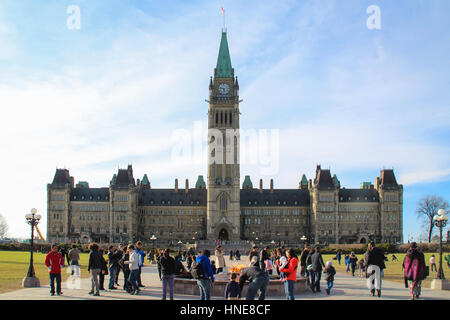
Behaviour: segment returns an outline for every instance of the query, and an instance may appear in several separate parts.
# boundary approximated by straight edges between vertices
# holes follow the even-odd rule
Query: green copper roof
[[[244,183],[243,181],[242,189],[253,189],[253,187],[252,183],[250,179],[250,176],[245,176]]]
[[[336,174],[334,174],[333,179],[334,185],[338,187],[340,187],[340,181],[338,179]]]
[[[363,182],[360,184],[360,188],[363,189],[370,189],[371,185],[371,182]]]
[[[149,180],[147,174],[144,174],[141,184],[144,185],[149,185]]]
[[[301,184],[303,185],[307,185],[308,183],[307,179],[305,174],[304,173],[301,180]]]
[[[206,184],[204,180],[202,175],[200,175],[199,174],[198,179],[196,183],[195,188],[204,188],[202,189],[206,188]]]
[[[78,188],[89,188],[89,186],[88,182],[84,181],[79,181],[77,185],[75,186]]]
[[[222,78],[233,77],[232,72],[232,68],[230,56],[227,39],[226,34],[226,32],[222,32],[222,34],[219,52],[216,68],[216,75],[214,75],[218,78]]]
[[[116,182],[117,175],[115,174],[114,174],[110,182],[111,185],[115,184]]]

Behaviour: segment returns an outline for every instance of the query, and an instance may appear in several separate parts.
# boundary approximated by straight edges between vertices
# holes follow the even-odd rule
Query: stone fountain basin
[[[195,279],[182,278],[176,277],[174,281],[174,294],[180,294],[193,295],[200,296],[199,288]],[[225,288],[229,280],[229,274],[225,273],[215,275],[214,285],[211,290],[211,296],[216,297],[225,297]],[[274,297],[285,296],[284,282],[283,282],[276,276],[272,275],[266,291],[266,297]],[[294,289],[295,294],[301,293],[307,291],[307,282],[306,278],[298,277]],[[245,297],[249,283],[247,281],[240,296]]]

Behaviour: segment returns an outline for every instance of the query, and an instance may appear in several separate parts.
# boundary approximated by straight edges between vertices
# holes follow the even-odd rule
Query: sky
[[[44,216],[39,228],[46,234],[47,184],[52,181],[56,168],[67,168],[76,181],[88,181],[91,187],[106,187],[116,170],[132,163],[135,179],[147,173],[153,188],[172,188],[177,177],[183,186],[186,178],[192,187],[200,174],[206,177],[206,133],[208,86],[216,64],[223,21],[223,7],[232,64],[239,79],[240,93],[240,130],[257,133],[262,152],[242,144],[240,153],[257,151],[257,160],[241,162],[241,181],[249,174],[255,187],[262,178],[266,188],[274,178],[274,188],[296,188],[303,174],[314,180],[316,164],[329,168],[345,188],[358,188],[363,180],[374,183],[382,168],[394,169],[397,181],[404,186],[403,225],[404,242],[411,236],[417,240],[423,229],[415,214],[417,202],[426,195],[438,195],[450,202],[450,41],[449,0],[344,0],[297,1],[241,0],[186,1],[108,0],[1,0],[0,5],[0,166],[2,170],[0,189],[0,211],[9,225],[9,236],[26,238],[30,232],[23,216],[34,207]],[[369,28],[373,13],[368,7],[379,7],[379,29]],[[181,140],[186,147],[181,158],[176,150]]]

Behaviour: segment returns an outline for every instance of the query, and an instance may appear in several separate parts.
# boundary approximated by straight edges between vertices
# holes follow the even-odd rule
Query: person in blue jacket
[[[206,249],[200,252],[202,253],[196,258],[196,262],[201,265],[204,275],[201,279],[197,279],[197,283],[199,287],[200,291],[200,300],[210,300],[211,294],[211,289],[214,283],[214,274],[211,266],[210,257],[210,251]]]
[[[140,256],[139,265],[139,269],[138,282],[138,286],[141,287],[145,287],[142,283],[141,279],[142,267],[145,260],[144,259],[146,255],[142,250],[142,245],[143,245],[141,241],[138,241],[136,244],[136,250]]]

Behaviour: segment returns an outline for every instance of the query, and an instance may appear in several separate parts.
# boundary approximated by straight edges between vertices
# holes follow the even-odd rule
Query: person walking
[[[236,260],[239,261],[241,256],[241,255],[238,249],[237,249],[235,253]]]
[[[405,256],[402,266],[402,268],[404,271],[405,286],[409,287],[411,299],[415,300],[419,298],[421,294],[421,286],[422,280],[426,279],[426,271],[425,258],[423,254],[418,247],[416,242],[412,242]]]
[[[114,246],[110,246],[109,249],[108,257],[109,265],[109,284],[108,286],[109,290],[114,290],[118,289],[114,286],[116,282],[116,278],[120,270],[119,262],[122,257],[122,255],[121,251],[117,250],[116,250]]]
[[[365,254],[365,264],[366,276],[370,282],[370,292],[372,296],[375,296],[375,289],[379,298],[381,295],[381,287],[382,283],[381,276],[382,271],[385,269],[385,258],[384,253],[382,249],[376,247],[374,241],[371,241],[368,246],[368,248]]]
[[[430,267],[432,272],[433,270],[433,268],[435,272],[437,272],[437,268],[435,259],[435,255],[433,255],[435,254],[431,255],[430,260]]]
[[[88,293],[95,296],[99,296],[99,275],[102,271],[101,272],[102,266],[102,261],[101,263],[102,256],[96,243],[93,243],[89,245],[90,252],[89,255],[88,269],[88,273],[90,270],[91,274],[91,291]]]
[[[58,296],[62,295],[61,286],[61,270],[64,266],[64,258],[62,254],[58,250],[58,245],[52,245],[51,250],[46,256],[45,260],[45,264],[48,268],[50,280],[50,292],[51,296],[55,296],[55,280],[56,282],[56,293]]]
[[[216,247],[215,252],[215,256],[216,272],[219,273],[223,272],[223,269],[226,265],[224,255],[224,253],[220,245]]]
[[[270,281],[268,273],[265,271],[261,270],[258,256],[252,256],[249,267],[242,270],[240,277],[239,284],[242,293],[245,282],[248,280],[250,283],[247,289],[246,300],[254,300],[254,299],[258,291],[260,292],[258,300],[265,300],[265,296],[267,287]]]
[[[362,279],[364,277],[364,273],[365,269],[364,264],[364,260],[365,259],[361,258],[358,263],[359,275]]]
[[[73,244],[71,249],[68,254],[70,262],[71,272],[72,277],[75,273],[76,277],[80,277],[79,264],[80,256],[80,252],[75,244]]]
[[[337,259],[339,266],[341,263],[342,252],[339,248],[336,254],[336,261]]]
[[[307,278],[309,283],[309,273],[307,269],[307,265],[306,260],[310,251],[309,246],[310,245],[306,243],[304,248],[300,256],[300,275]]]
[[[353,277],[355,274],[356,267],[358,262],[358,258],[356,256],[354,252],[351,252],[348,262],[351,268],[351,272]]]
[[[284,283],[286,299],[289,300],[295,300],[294,292],[294,288],[297,278],[298,257],[295,254],[294,249],[290,248],[286,253],[287,257],[287,264],[279,270],[284,273]]]
[[[128,249],[130,253],[129,256],[129,260],[123,262],[129,266],[130,272],[129,281],[132,287],[130,294],[134,295],[138,295],[139,291],[139,284],[138,280],[140,269],[139,271],[139,267],[141,256],[137,247],[135,250],[135,246],[130,244],[129,246],[128,244]]]
[[[229,255],[230,261],[234,260],[233,259],[234,254],[232,250],[230,250]]]
[[[332,261],[327,261],[326,266],[324,270],[325,278],[327,285],[326,291],[327,295],[330,295],[332,287],[333,287],[334,283],[334,277],[336,273],[336,271],[334,267],[332,265]]]
[[[162,290],[163,288],[162,296],[162,300],[166,300],[167,294],[167,286],[169,286],[169,292],[170,300],[174,300],[174,280],[175,276],[176,262],[174,258],[170,256],[170,250],[171,249],[167,248],[158,263],[158,271],[159,277],[162,282]]]
[[[139,268],[138,279],[137,277],[139,287],[145,287],[142,283],[141,278],[142,268],[145,260],[144,259],[146,255],[142,250],[142,247],[143,245],[141,241],[138,241],[136,244],[136,250],[139,255]]]
[[[350,267],[349,260],[350,256],[347,254],[344,256],[344,260],[346,268],[346,272],[349,272],[350,271]]]
[[[196,269],[196,271],[201,268],[201,272],[196,279],[199,287],[200,293],[200,300],[210,300],[211,294],[211,288],[214,284],[214,274],[211,266],[210,257],[210,251],[206,249],[201,251],[199,255],[196,259],[196,265],[191,269]]]
[[[105,251],[103,248],[99,248],[99,250],[101,258],[101,271],[99,274],[99,291],[106,291],[106,289],[104,287],[104,282],[105,276],[109,274],[108,271],[108,265],[104,257],[105,253]]]
[[[318,245],[315,249],[315,253],[311,255],[311,262],[312,268],[311,266],[312,271],[314,274],[314,280],[312,283],[312,291],[315,292],[321,292],[320,287],[320,282],[321,278],[322,270],[325,267],[322,256],[320,252],[320,248]]]

